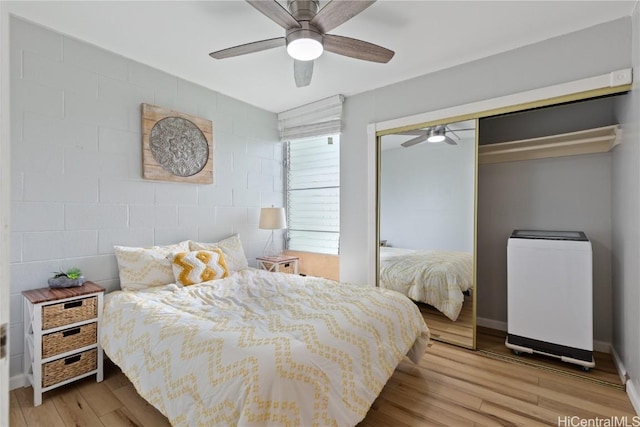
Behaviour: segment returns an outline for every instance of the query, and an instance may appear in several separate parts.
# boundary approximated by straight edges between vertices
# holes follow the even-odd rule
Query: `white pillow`
[[[171,263],[167,258],[170,253],[189,251],[189,241],[184,241],[177,244],[162,246],[155,246],[143,248],[139,247],[134,247],[114,246],[114,251],[117,259],[119,271],[121,289],[126,290],[141,290],[151,287],[167,285],[174,282],[174,276]]]
[[[215,243],[206,243],[189,241],[190,251],[205,250],[211,250],[217,248],[222,250],[229,271],[236,271],[248,268],[248,264],[240,238],[238,234],[237,234]]]

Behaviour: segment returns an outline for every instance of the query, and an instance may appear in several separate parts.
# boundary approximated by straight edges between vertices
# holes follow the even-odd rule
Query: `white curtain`
[[[326,135],[339,134],[342,129],[342,106],[344,99],[344,95],[336,95],[315,102],[282,112],[278,114],[280,137],[281,141],[288,141],[292,140]]]

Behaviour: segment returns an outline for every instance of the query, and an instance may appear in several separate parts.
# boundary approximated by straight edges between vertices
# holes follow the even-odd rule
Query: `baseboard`
[[[492,319],[477,317],[476,320],[476,324],[479,326],[501,331],[508,331],[507,322],[500,321]],[[594,351],[605,353],[610,353],[611,349],[611,343],[602,341],[598,341],[594,340],[593,345]]]
[[[9,385],[9,389],[12,390],[17,388],[24,387],[27,385],[27,379],[25,375],[24,374],[20,374],[10,378]]]
[[[612,347],[611,343],[607,342],[594,340],[593,343],[593,347],[594,351],[595,351],[608,354],[611,352]]]
[[[628,374],[624,365],[622,361],[617,352],[613,346],[611,346],[611,353],[614,364],[615,367],[620,377],[621,381],[623,385],[627,382],[628,378]]]
[[[626,391],[628,396],[637,415],[640,415],[640,391],[638,387],[633,380],[629,379],[626,383]]]
[[[492,319],[477,317],[476,320],[476,324],[479,326],[501,331],[507,331],[507,323],[505,322],[500,321]]]
[[[626,391],[632,405],[637,415],[640,415],[640,390],[634,381],[630,379],[625,367],[617,352],[613,346],[611,346],[611,353],[613,357],[614,364],[622,381],[625,386]]]

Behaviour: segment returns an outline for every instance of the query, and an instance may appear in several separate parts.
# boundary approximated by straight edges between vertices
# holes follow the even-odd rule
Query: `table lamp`
[[[263,255],[267,257],[275,256],[277,253],[274,246],[274,230],[284,229],[287,227],[285,209],[283,208],[269,207],[271,208],[261,208],[259,223],[259,228],[264,229],[271,230],[271,235],[266,244],[263,251]]]

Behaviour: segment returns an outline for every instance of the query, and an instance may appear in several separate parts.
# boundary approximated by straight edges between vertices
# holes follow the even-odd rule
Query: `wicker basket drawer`
[[[42,339],[42,359],[66,352],[93,344],[97,342],[97,323],[91,323],[84,325],[44,335]]]
[[[278,267],[279,272],[284,273],[294,274],[294,263],[292,262],[286,262],[288,263],[284,263],[280,264],[279,269]]]
[[[275,266],[278,264],[278,272],[283,273],[288,273],[292,274],[295,272],[294,265],[295,265],[293,261],[289,262],[277,263],[272,263],[264,261],[263,262],[264,266],[268,271],[272,271],[275,272],[276,270]]]
[[[97,349],[92,349],[87,351],[43,364],[42,369],[42,387],[47,387],[97,369]]]
[[[95,318],[97,317],[97,296],[92,297],[43,306],[42,311],[42,329],[44,330]]]

